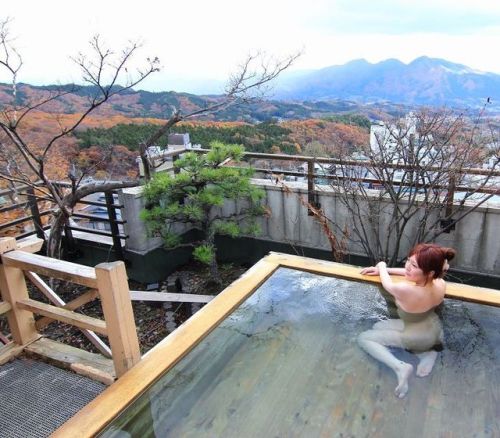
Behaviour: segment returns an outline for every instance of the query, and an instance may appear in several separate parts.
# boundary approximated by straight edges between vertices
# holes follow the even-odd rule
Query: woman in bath
[[[442,278],[448,269],[448,261],[452,260],[455,254],[455,250],[432,244],[418,244],[410,252],[404,268],[388,268],[384,262],[379,262],[376,266],[364,268],[360,273],[366,275],[379,275],[384,289],[394,297],[400,319],[391,319],[377,322],[372,329],[361,333],[358,338],[359,345],[371,356],[390,367],[396,373],[398,384],[394,393],[401,398],[408,392],[408,380],[413,370],[413,366],[395,357],[387,347],[397,347],[406,349],[417,354],[419,361],[416,371],[417,376],[422,377],[430,375],[438,354],[436,350],[441,346],[443,335],[441,323],[434,309],[444,301],[446,285]],[[393,282],[389,274],[404,276],[406,281]]]

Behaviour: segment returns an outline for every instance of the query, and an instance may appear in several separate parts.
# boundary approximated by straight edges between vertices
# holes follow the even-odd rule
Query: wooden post
[[[3,301],[9,303],[11,308],[7,315],[9,325],[14,342],[19,345],[26,345],[38,338],[40,336],[35,327],[35,323],[33,315],[31,311],[21,309],[15,304],[19,301],[29,299],[25,278],[22,270],[12,266],[6,266],[2,263],[0,266],[0,289]],[[15,238],[2,238],[0,241],[0,255],[16,249],[17,244]]]
[[[45,235],[38,205],[37,201],[33,187],[29,187],[26,192],[28,199],[28,205],[31,211],[31,214],[33,218],[33,222],[37,237],[41,239],[45,240]]]
[[[308,194],[308,205],[317,208],[321,207],[317,201],[317,197],[315,189],[314,173],[315,169],[314,164],[314,159],[307,159],[307,165],[308,173],[307,171]],[[314,216],[314,214],[309,206],[308,209],[308,216]]]
[[[109,191],[104,192],[106,204],[109,219],[111,234],[112,232],[113,247],[116,257],[120,260],[124,260],[123,250],[122,249],[119,228],[117,222],[117,218],[116,211],[114,205],[114,201],[113,192]]]
[[[104,315],[108,332],[108,336],[115,368],[116,376],[120,377],[129,369],[139,362],[141,358],[138,339],[136,329],[130,296],[125,265],[122,261],[107,263],[101,263],[95,267],[96,276]]]

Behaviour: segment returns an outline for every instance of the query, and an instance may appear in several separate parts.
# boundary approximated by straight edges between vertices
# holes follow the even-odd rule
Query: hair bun
[[[455,257],[456,253],[456,251],[452,248],[443,248],[444,256],[445,254],[445,259],[449,261],[453,259]]]

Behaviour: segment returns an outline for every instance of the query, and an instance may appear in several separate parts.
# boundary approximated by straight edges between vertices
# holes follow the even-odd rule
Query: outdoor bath
[[[432,374],[425,378],[411,377],[409,394],[402,401],[394,396],[395,379],[391,370],[371,359],[357,346],[356,336],[379,320],[392,316],[392,307],[380,293],[378,281],[360,276],[356,267],[273,253],[265,258],[150,352],[143,360],[55,433],[65,437],[76,431],[86,431],[88,435],[117,436],[369,436],[497,436],[500,432],[500,308],[500,295],[497,291],[452,284],[448,285],[448,298],[440,311],[445,331],[445,343]],[[400,352],[403,360],[412,360],[408,353]]]

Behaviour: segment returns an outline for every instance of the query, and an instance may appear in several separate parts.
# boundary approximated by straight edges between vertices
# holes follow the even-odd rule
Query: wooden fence
[[[122,261],[100,264],[93,268],[35,254],[42,246],[43,240],[37,239],[25,244],[18,244],[14,238],[0,238],[0,287],[1,293],[0,314],[6,314],[11,332],[13,342],[0,350],[0,361],[4,361],[19,354],[23,349],[41,337],[39,330],[48,323],[55,320],[76,326],[90,339],[103,354],[112,356],[116,377],[120,377],[141,359],[139,345],[133,314],[125,266]],[[70,302],[66,303],[41,279],[40,275],[63,280],[87,287],[88,291]],[[100,299],[104,316],[104,321],[75,312],[76,309],[96,298]],[[49,304],[29,298],[26,277],[54,304]],[[109,348],[95,333],[107,336],[109,341]],[[44,316],[35,322],[34,314]]]
[[[49,201],[32,186],[21,185],[14,188],[0,190],[0,198],[6,199],[10,197],[10,202],[5,202],[0,208],[0,214],[10,213],[16,219],[0,220],[0,235],[10,235],[20,239],[36,234],[38,238],[45,239],[45,233],[50,227],[47,217],[55,211],[54,205]],[[69,224],[65,226],[65,235],[68,240],[73,241],[72,231],[78,231],[101,236],[111,237],[116,257],[120,260],[124,260],[122,241],[128,237],[121,232],[119,227],[125,223],[118,212],[124,207],[116,199],[117,195],[116,191],[103,192],[104,199],[94,201],[83,199],[79,201],[79,205],[98,207],[105,209],[106,215],[89,214],[80,209],[71,214],[73,219],[91,222],[101,222],[109,224],[109,230],[101,230],[76,224]],[[60,190],[64,190],[72,185],[64,182],[55,183]],[[42,187],[41,183],[37,187]]]

